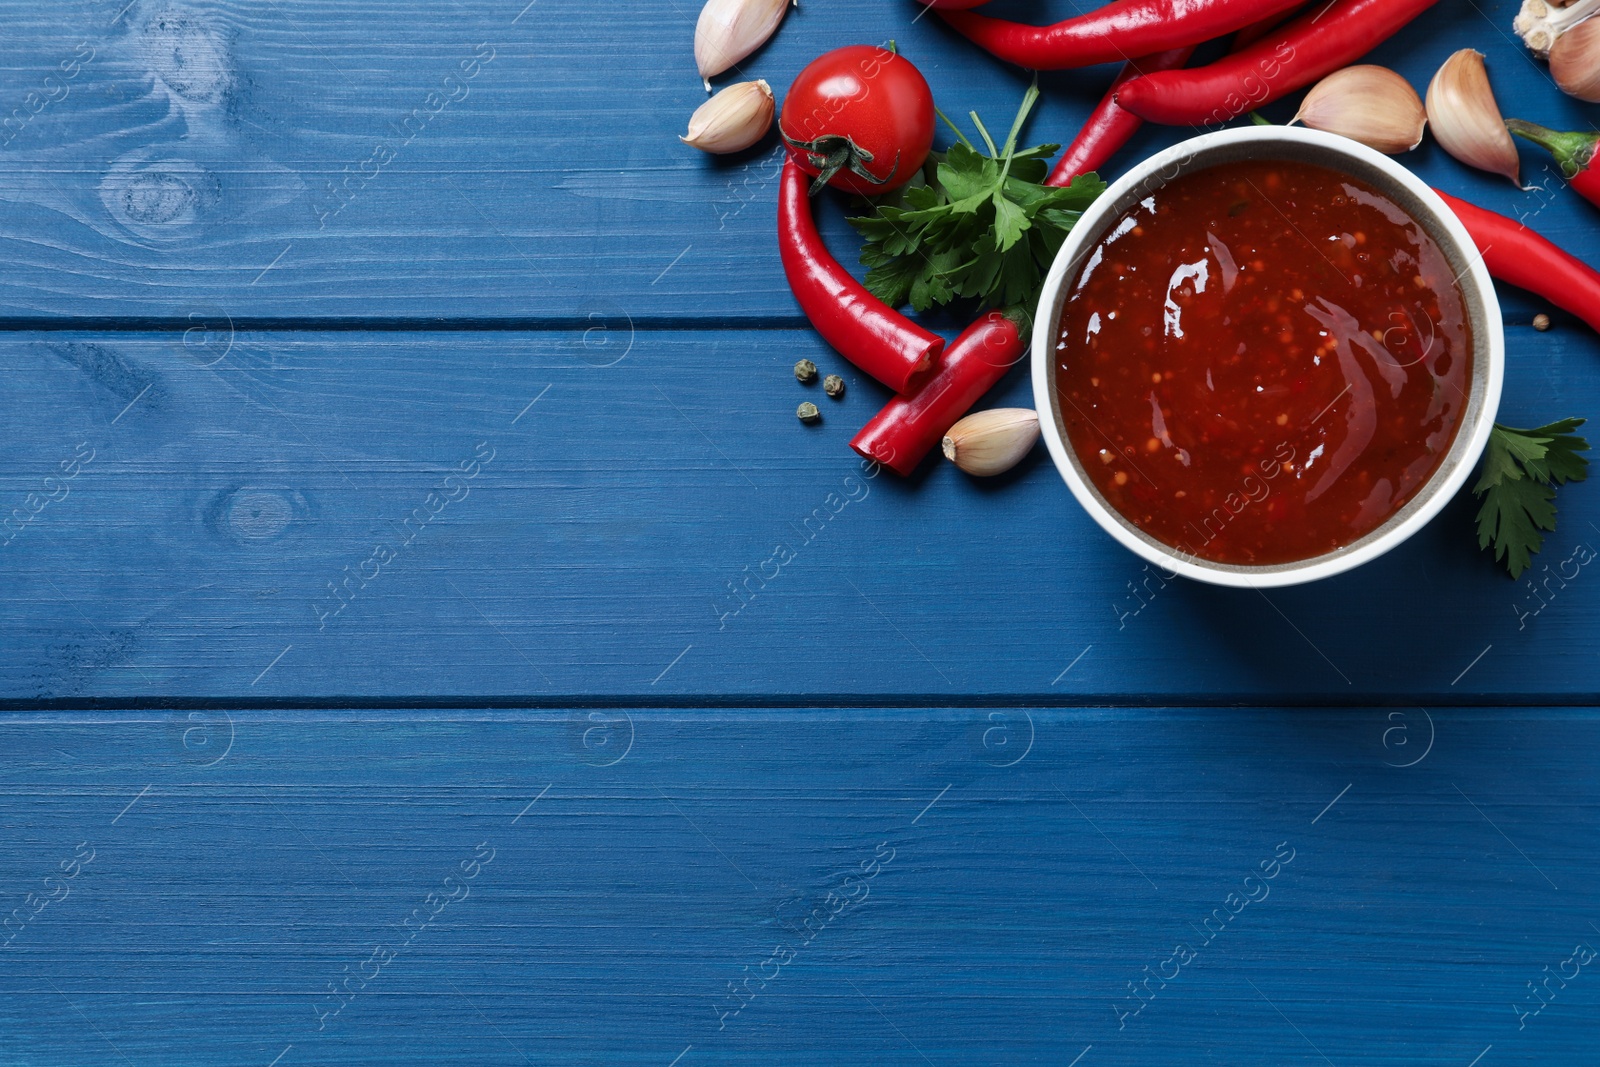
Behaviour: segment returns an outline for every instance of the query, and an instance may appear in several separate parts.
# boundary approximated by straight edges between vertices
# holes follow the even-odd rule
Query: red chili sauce
[[[1360,181],[1314,164],[1262,160],[1231,163],[1180,175],[1126,212],[1087,258],[1063,310],[1057,356],[1057,386],[1069,438],[1098,492],[1123,516],[1155,538],[1192,556],[1232,564],[1272,564],[1308,559],[1356,541],[1398,511],[1435,471],[1452,444],[1466,404],[1473,349],[1467,311],[1446,256],[1421,226],[1391,201]]]

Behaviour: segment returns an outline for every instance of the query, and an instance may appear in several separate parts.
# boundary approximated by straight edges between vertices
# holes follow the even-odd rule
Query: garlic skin
[[[1549,67],[1551,75],[1562,91],[1578,99],[1590,102],[1600,102],[1600,19],[1591,19],[1577,24],[1561,35],[1549,51]]]
[[[697,20],[694,48],[696,63],[707,92],[711,91],[710,78],[733,67],[763,45],[776,30],[784,17],[791,0],[707,0]]]
[[[984,477],[998,475],[1013,468],[1033,447],[1040,435],[1038,415],[1032,408],[999,408],[969,414],[951,427],[942,440],[942,450],[945,456],[966,473]]]
[[[1409,82],[1392,70],[1377,65],[1356,65],[1334,72],[1317,83],[1307,94],[1291,124],[1299,121],[1309,128],[1348,137],[1390,156],[1413,150],[1421,141],[1427,117],[1423,102]]]
[[[1482,54],[1472,49],[1462,49],[1450,56],[1432,79],[1426,97],[1426,113],[1435,138],[1448,153],[1467,165],[1505,176],[1520,187],[1518,155],[1490,86]]]
[[[1525,0],[1513,22],[1513,28],[1531,50],[1541,57],[1548,56],[1560,38],[1577,25],[1600,11],[1600,0]]]
[[[772,126],[776,108],[774,95],[769,84],[764,79],[730,85],[702,104],[690,118],[687,134],[679,138],[683,143],[711,154],[726,154],[740,151],[758,142]]]

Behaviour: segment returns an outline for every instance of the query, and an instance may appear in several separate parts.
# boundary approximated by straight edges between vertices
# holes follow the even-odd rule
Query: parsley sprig
[[[1554,486],[1586,479],[1589,461],[1577,454],[1591,448],[1585,439],[1572,433],[1586,421],[1580,418],[1570,418],[1530,430],[1494,425],[1486,450],[1483,471],[1472,492],[1484,498],[1478,514],[1479,546],[1485,548],[1494,543],[1496,560],[1503,560],[1514,580],[1531,564],[1530,555],[1542,548],[1543,532],[1555,530]]]
[[[1018,150],[1017,139],[1039,95],[1036,83],[1029,88],[1002,148],[998,148],[975,111],[969,115],[988,153],[984,155],[941,113],[959,140],[936,163],[932,178],[906,188],[899,204],[880,204],[871,215],[849,220],[867,241],[859,258],[868,268],[866,288],[892,308],[908,303],[919,312],[960,299],[977,299],[982,307],[1019,308],[1031,313],[1046,273],[1067,234],[1087,206],[1106,188],[1094,173],[1077,177],[1068,188],[1042,185],[1050,167],[1046,161],[1060,146],[1047,144]]]

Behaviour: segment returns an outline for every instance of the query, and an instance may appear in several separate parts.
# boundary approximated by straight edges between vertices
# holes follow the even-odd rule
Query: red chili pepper
[[[1130,81],[1118,91],[1117,104],[1147,120],[1174,125],[1198,125],[1224,122],[1294,91],[1352,63],[1432,6],[1438,0],[1336,0],[1330,5],[1314,9],[1244,49],[1207,66],[1179,71],[1159,72]]]
[[[1147,73],[1181,68],[1195,49],[1191,46],[1127,61],[1095,110],[1085,122],[1076,139],[1066,150],[1046,181],[1047,185],[1066,186],[1078,175],[1101,169],[1143,124],[1143,120],[1118,106],[1115,99],[1118,88],[1129,80]],[[1233,51],[1241,50],[1285,21],[1292,15],[1292,11],[1282,11],[1250,25],[1237,33],[1232,46]]]
[[[1230,47],[1230,52],[1238,52],[1253,44],[1298,13],[1295,9],[1291,8],[1252,24],[1239,31],[1234,37]]]
[[[1111,62],[1197,44],[1244,27],[1274,13],[1294,6],[1304,0],[1123,0],[1096,11],[1049,26],[1033,26],[960,11],[940,11],[940,16],[960,33],[999,58],[1034,70],[1052,70]]]
[[[1435,190],[1460,219],[1477,246],[1487,268],[1494,278],[1537,294],[1576,316],[1600,332],[1600,273],[1517,221],[1465,202]]]
[[[1067,186],[1079,175],[1098,170],[1122,147],[1143,124],[1143,120],[1118,106],[1115,97],[1118,87],[1133,78],[1147,73],[1181,67],[1193,52],[1193,46],[1186,46],[1127,62],[1099,104],[1086,120],[1076,138],[1067,148],[1044,184],[1055,186]]]
[[[1593,203],[1600,205],[1600,174],[1592,166],[1600,139],[1600,134],[1579,132],[1561,132],[1517,119],[1509,119],[1504,123],[1510,131],[1550,150],[1572,188]]]
[[[905,393],[918,373],[927,369],[944,348],[944,339],[911,321],[876,298],[828,253],[813,218],[808,191],[810,179],[791,159],[785,161],[779,193],[779,245],[786,276],[797,301],[818,333],[858,368],[894,391]]]
[[[941,438],[1026,352],[1026,344],[1016,322],[1003,312],[993,310],[967,328],[945,352],[936,371],[910,396],[895,396],[849,443],[863,457],[876,461],[902,475],[909,475]]]

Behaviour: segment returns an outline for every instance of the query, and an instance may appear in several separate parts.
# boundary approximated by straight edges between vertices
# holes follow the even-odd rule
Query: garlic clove
[[[943,436],[942,446],[943,454],[965,472],[978,476],[994,476],[1011,469],[1030,451],[1040,436],[1038,414],[1031,408],[1001,408],[972,413],[959,421]]]
[[[1386,154],[1394,155],[1409,151],[1420,143],[1427,118],[1422,101],[1408,81],[1394,71],[1376,65],[1356,65],[1334,72],[1317,83],[1306,96],[1293,122],[1300,122],[1312,129],[1333,133],[1355,140]]]
[[[771,37],[783,19],[791,0],[707,0],[699,16],[696,28],[694,50],[696,62],[707,91],[711,91],[710,78],[733,67],[755,51]]]
[[[1549,67],[1552,77],[1562,91],[1578,99],[1590,102],[1600,102],[1600,19],[1591,18],[1568,29],[1556,41],[1549,51]]]
[[[730,85],[702,104],[690,118],[687,134],[679,138],[683,143],[712,154],[725,154],[740,151],[753,145],[765,135],[772,125],[776,107],[773,92],[765,79]]]
[[[1432,79],[1426,96],[1426,113],[1435,138],[1448,153],[1467,165],[1505,176],[1520,187],[1518,155],[1490,86],[1482,54],[1472,49],[1462,49],[1450,56]]]

